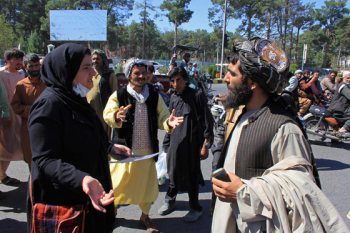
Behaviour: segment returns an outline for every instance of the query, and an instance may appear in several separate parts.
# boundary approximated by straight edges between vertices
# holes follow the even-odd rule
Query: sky
[[[209,26],[208,13],[208,9],[212,7],[212,4],[210,0],[191,0],[189,7],[190,10],[194,11],[193,15],[189,22],[181,25],[180,28],[187,30],[191,30],[193,31],[199,29],[207,30],[209,33],[213,31],[213,28]],[[168,21],[168,19],[164,16],[159,19],[155,19],[155,22],[161,31],[174,31],[174,25]],[[237,20],[229,19],[227,26],[227,31],[234,32],[236,28],[240,25],[241,20]],[[140,18],[139,14],[141,10],[133,10],[132,12],[133,16],[128,19],[127,24],[129,25],[134,19],[136,22],[140,22]],[[303,3],[315,2],[315,8],[321,8],[324,4],[324,0],[304,0]],[[163,0],[150,0],[151,4],[158,7],[162,4]],[[135,4],[143,2],[142,0],[135,0]],[[350,8],[350,1],[347,2],[347,7]],[[158,9],[159,13],[165,14],[167,12],[163,12]]]

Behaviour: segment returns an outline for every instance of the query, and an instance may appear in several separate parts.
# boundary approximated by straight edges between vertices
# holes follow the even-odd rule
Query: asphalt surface
[[[326,142],[312,142],[312,148],[314,152],[320,175],[323,191],[333,204],[343,218],[350,229],[350,220],[345,216],[350,210],[350,200],[349,196],[350,184],[350,143],[341,143],[331,146],[327,140]],[[191,223],[184,223],[183,218],[189,210],[188,197],[187,193],[180,193],[177,198],[176,206],[176,210],[167,216],[160,216],[157,212],[164,202],[164,197],[168,186],[168,179],[166,185],[159,187],[159,197],[154,203],[151,209],[150,216],[158,226],[161,231],[165,233],[186,232],[198,232],[203,233],[210,232],[212,219],[209,216],[212,186],[210,180],[212,156],[210,153],[209,159],[202,161],[202,170],[206,185],[200,188],[200,203],[203,207],[203,214],[198,221]],[[20,179],[21,183],[15,186],[10,186],[0,185],[0,190],[6,194],[6,198],[0,201],[0,233],[13,233],[26,232],[26,223],[25,202],[27,189],[27,184],[29,173],[27,165],[22,161],[17,162],[12,162],[8,170],[8,175]],[[138,206],[133,205],[125,206],[119,208],[115,224],[115,228],[114,232],[147,232],[143,226],[139,221],[141,215],[141,211]],[[223,94],[227,92],[226,86],[222,83],[213,85],[214,94]],[[165,132],[159,131],[160,145]]]

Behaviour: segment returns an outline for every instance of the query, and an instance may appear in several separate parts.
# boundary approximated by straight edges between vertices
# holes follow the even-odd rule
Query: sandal
[[[144,220],[140,219],[140,222],[148,229],[146,230],[152,233],[156,233],[159,232],[159,231],[156,226],[154,222],[148,217],[147,216],[146,220]]]
[[[7,175],[4,179],[0,180],[0,184],[8,185],[12,185],[20,183],[20,180],[13,178],[12,178],[8,176]]]

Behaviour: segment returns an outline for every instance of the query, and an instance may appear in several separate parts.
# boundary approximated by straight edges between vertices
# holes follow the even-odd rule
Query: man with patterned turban
[[[111,136],[111,129],[106,123],[103,119],[103,111],[110,96],[114,92],[118,89],[118,81],[116,76],[114,73],[113,69],[109,69],[109,65],[108,63],[106,54],[101,50],[94,50],[92,53],[92,65],[95,70],[96,74],[92,79],[93,83],[93,87],[88,93],[86,97],[88,102],[95,111],[99,118],[102,123],[104,129],[108,135],[109,139]]]
[[[290,95],[282,92],[290,78],[288,55],[271,41],[259,38],[254,38],[250,40],[236,40],[233,46],[233,52],[225,79],[229,92],[224,103],[227,110],[227,115],[225,123],[225,143],[216,168],[224,168],[231,182],[225,182],[216,178],[212,179],[214,192],[212,205],[213,217],[212,232],[218,233],[225,232],[329,232],[349,232],[339,214],[321,190],[318,174],[310,146],[307,140]]]
[[[112,141],[117,144],[125,145],[131,149],[131,154],[138,155],[148,155],[159,151],[158,129],[165,130],[170,133],[183,121],[183,117],[175,117],[175,110],[170,114],[161,96],[148,84],[146,84],[147,70],[147,62],[135,58],[130,58],[123,67],[125,75],[129,82],[127,86],[119,89],[110,96],[103,114],[104,119],[109,126],[113,128]],[[152,203],[158,198],[158,191],[157,174],[155,166],[155,160],[151,158],[144,160],[126,163],[113,163],[110,167],[113,187],[115,195],[115,205],[132,204],[136,204],[140,206],[142,213],[140,220],[143,225],[151,232],[159,232],[157,228],[148,216]]]

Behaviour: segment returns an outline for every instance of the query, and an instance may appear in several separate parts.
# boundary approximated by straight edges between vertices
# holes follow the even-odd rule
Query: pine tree
[[[193,11],[187,9],[190,2],[190,0],[164,0],[160,7],[161,11],[169,11],[166,15],[169,21],[175,25],[175,32],[174,45],[178,44],[177,43],[177,38],[178,28],[181,24],[189,22],[192,16],[193,12]]]
[[[14,46],[13,40],[14,42],[15,36],[11,23],[10,23],[5,20],[6,16],[2,14],[1,16],[0,14],[0,54],[3,55],[5,50]]]

